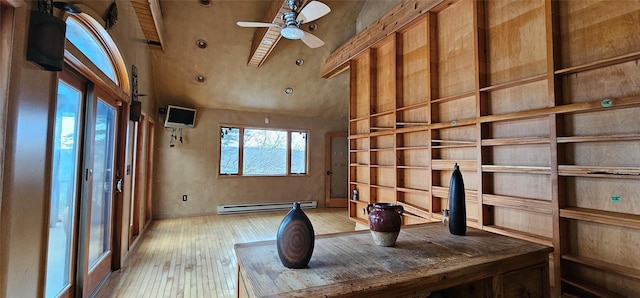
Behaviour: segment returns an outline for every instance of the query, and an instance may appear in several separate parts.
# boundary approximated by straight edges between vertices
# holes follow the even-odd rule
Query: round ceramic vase
[[[293,207],[283,219],[279,227],[277,235],[277,248],[279,257],[283,265],[288,268],[295,269],[299,269],[307,267],[313,253],[315,237],[313,227],[310,221],[306,215],[302,210],[299,202],[294,202]]]
[[[402,220],[401,216],[404,211],[403,206],[387,203],[378,203],[374,204],[370,204],[366,207],[369,214],[369,220],[370,230],[374,241],[377,245],[389,247],[395,245],[398,236],[401,228]]]

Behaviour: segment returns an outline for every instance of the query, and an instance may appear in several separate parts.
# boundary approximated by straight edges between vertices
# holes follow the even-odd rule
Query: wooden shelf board
[[[396,108],[398,109],[396,110],[400,112],[403,111],[415,109],[429,107],[430,102],[426,101],[425,102],[421,102],[419,103],[401,107]]]
[[[460,127],[475,125],[476,123],[476,118],[469,118],[465,119],[455,120],[456,122],[454,126],[453,121],[446,122],[434,123],[429,127],[432,129],[444,129]]]
[[[370,165],[366,164],[352,163],[350,164],[349,165],[349,166],[362,167],[367,167]]]
[[[590,177],[601,178],[624,179],[640,179],[640,168],[636,167],[610,167],[588,166],[562,165],[558,165],[558,174],[562,176],[569,176]]]
[[[640,134],[622,134],[618,135],[613,135],[591,136],[583,136],[561,137],[557,137],[557,143],[568,143],[591,142],[604,142],[627,141],[635,141],[640,140]]]
[[[369,152],[369,149],[353,149],[348,151],[351,153],[358,153]]]
[[[394,190],[395,188],[394,186],[390,186],[380,185],[371,184],[370,187],[373,188],[383,189]]]
[[[389,129],[386,129],[381,131],[373,132],[369,133],[369,137],[389,136],[394,134],[393,128]]]
[[[414,193],[423,195],[427,195],[429,194],[429,190],[416,189],[412,188],[401,187],[397,187],[396,190],[400,192],[410,193]]]
[[[465,92],[467,93],[463,93],[451,96],[440,98],[435,99],[430,102],[433,104],[448,102],[456,100],[474,96],[477,94],[474,92]]]
[[[449,170],[453,171],[456,162],[460,167],[460,171],[465,172],[473,172],[477,170],[477,160],[450,160],[432,159],[431,166],[433,170]]]
[[[392,127],[375,127],[373,126],[369,128],[372,130],[392,130],[396,128]]]
[[[521,239],[549,246],[553,246],[552,239],[542,236],[524,232],[497,226],[491,225],[486,225],[481,229],[491,232],[503,235]]]
[[[601,270],[614,273],[625,276],[640,280],[640,270],[638,269],[615,264],[602,261],[602,260],[571,254],[565,254],[560,257],[564,260],[566,260],[587,266]]]
[[[436,186],[432,186],[431,192],[433,197],[447,199],[449,194],[449,189],[448,187]],[[471,190],[465,189],[465,201],[470,202],[476,201],[477,203],[477,191],[475,190]]]
[[[404,210],[409,212],[415,215],[417,215],[426,219],[429,219],[431,213],[427,210],[420,207],[414,206],[410,204],[403,202],[397,202],[397,204],[403,206]]]
[[[474,145],[448,145],[432,146],[432,149],[447,149],[464,148],[474,148],[476,147],[475,143]]]
[[[398,165],[397,168],[400,169],[411,169],[424,170],[428,170],[431,168],[428,166],[414,166],[402,165]]]
[[[448,187],[436,186],[432,186],[431,193],[432,191],[432,196],[440,198],[445,198],[445,200],[448,196],[449,189]]]
[[[356,185],[363,185],[368,187],[369,185],[369,183],[367,182],[360,182],[356,181],[352,181],[348,183],[351,183],[349,184]]]
[[[395,131],[396,134],[399,134],[417,132],[426,131],[430,129],[430,125],[426,124],[428,125],[414,126],[398,128]]]
[[[515,145],[538,144],[549,144],[550,142],[549,137],[524,137],[520,138],[510,138],[488,139],[483,139],[481,142],[482,146],[504,146]]]
[[[396,149],[392,147],[388,148],[374,148],[370,149],[371,152],[375,152],[388,151],[393,151]]]
[[[397,147],[396,150],[427,150],[430,148],[427,146],[411,146],[407,147]]]
[[[474,141],[465,141],[451,140],[433,139],[430,141],[433,143],[446,143],[461,144],[465,144],[474,145],[477,143]]]
[[[560,208],[560,217],[577,220],[581,220],[603,224],[618,226],[631,228],[640,229],[640,215],[631,214],[585,208],[577,207]]]
[[[534,174],[539,174],[550,175],[551,171],[550,167],[526,166],[517,166],[495,165],[482,165],[482,172],[503,173],[511,173]]]
[[[347,138],[350,140],[358,139],[367,138],[370,136],[370,133],[365,133],[363,134],[359,134],[351,135]]]
[[[359,200],[355,200],[349,199],[349,202],[352,203],[360,205],[362,205],[366,206],[370,203],[367,201]]]
[[[495,91],[499,90],[527,84],[547,79],[547,73],[539,75],[521,79],[500,84],[485,87],[480,89],[481,92],[486,92]]]
[[[536,199],[498,195],[490,194],[482,194],[482,200],[483,204],[508,208],[522,210],[530,212],[534,212],[543,214],[552,215],[554,210],[550,201],[544,201]]]
[[[582,290],[591,294],[601,297],[621,298],[625,297],[616,293],[610,291],[606,289],[592,284],[586,281],[571,277],[561,277],[562,282],[566,283]]]
[[[606,59],[604,59],[576,66],[561,69],[555,71],[555,74],[562,75],[566,75],[595,69],[613,65],[632,61],[640,59],[640,51]]]
[[[420,126],[429,125],[429,123],[427,122],[396,122],[396,126]]]
[[[361,116],[363,117],[358,117],[350,119],[349,121],[352,122],[357,122],[365,120],[369,120],[369,116]]]
[[[395,113],[395,110],[388,110],[390,111],[386,111],[378,113],[374,113],[369,117],[378,117],[392,115]]]
[[[392,169],[396,167],[393,165],[385,165],[371,164],[370,167],[373,168],[392,168]]]

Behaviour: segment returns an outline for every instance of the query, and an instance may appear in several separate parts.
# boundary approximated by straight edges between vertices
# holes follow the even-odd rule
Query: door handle
[[[332,175],[332,172],[331,171],[327,171],[326,174],[328,175]]]

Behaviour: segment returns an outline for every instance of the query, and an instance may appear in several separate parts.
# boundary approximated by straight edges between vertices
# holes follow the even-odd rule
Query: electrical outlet
[[[187,195],[183,195],[182,197],[182,201],[187,201]]]
[[[620,203],[621,201],[621,197],[617,195],[612,195],[611,197],[611,201],[614,203]]]

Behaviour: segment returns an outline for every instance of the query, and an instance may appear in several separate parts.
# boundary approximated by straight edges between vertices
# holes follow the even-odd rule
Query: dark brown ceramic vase
[[[367,209],[369,216],[369,220],[370,230],[375,243],[381,246],[394,246],[401,228],[402,220],[401,216],[404,211],[403,206],[387,203],[378,203],[374,204],[368,204]]]
[[[313,253],[315,237],[313,227],[309,219],[300,207],[300,202],[294,202],[293,207],[283,219],[279,227],[277,235],[277,248],[279,257],[283,265],[288,268],[295,269],[305,268],[308,264]]]

